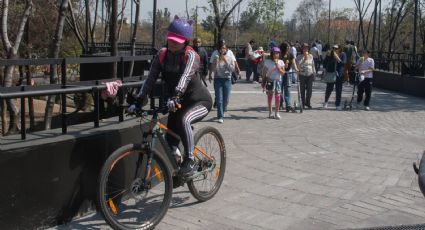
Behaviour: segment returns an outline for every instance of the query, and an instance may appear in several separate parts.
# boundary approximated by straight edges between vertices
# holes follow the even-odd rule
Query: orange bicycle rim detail
[[[116,215],[117,213],[117,209],[111,198],[108,199],[108,204],[113,214]]]
[[[206,152],[205,150],[198,146],[195,146],[194,153],[195,157],[199,158],[198,155],[198,153],[200,153],[204,156],[209,160],[213,160]]]
[[[155,176],[160,183],[163,179],[160,171],[157,165],[155,165],[153,169],[154,169],[155,175]]]

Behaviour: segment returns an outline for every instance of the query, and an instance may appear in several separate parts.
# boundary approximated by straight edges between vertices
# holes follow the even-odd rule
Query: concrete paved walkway
[[[224,182],[219,192],[212,200],[202,203],[197,203],[186,187],[175,190],[171,207],[157,229],[288,229],[292,230],[343,229],[395,225],[411,225],[425,223],[425,199],[419,191],[416,176],[412,168],[412,163],[418,160],[425,149],[425,99],[374,89],[371,104],[371,110],[336,111],[331,100],[329,109],[320,108],[324,98],[324,83],[316,82],[314,88],[312,110],[306,110],[303,114],[281,113],[282,120],[267,119],[266,97],[262,92],[259,84],[246,83],[242,81],[234,86],[224,124],[216,123],[216,113],[214,109],[205,120],[196,126],[210,125],[217,127],[224,136],[227,152],[227,166]],[[108,228],[99,214],[93,214],[53,229],[104,229]],[[351,97],[351,88],[344,86],[343,99]]]

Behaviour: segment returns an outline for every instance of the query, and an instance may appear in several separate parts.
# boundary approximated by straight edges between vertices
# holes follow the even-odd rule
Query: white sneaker
[[[323,108],[328,108],[328,102],[324,102],[323,104]]]
[[[336,109],[338,111],[342,111],[342,106],[337,106]]]
[[[366,106],[365,109],[366,111],[370,111],[370,107],[368,106]]]
[[[279,120],[281,119],[281,117],[279,113],[276,113],[275,116],[276,119]]]
[[[218,123],[223,123],[224,121],[221,117],[219,120],[218,118]]]

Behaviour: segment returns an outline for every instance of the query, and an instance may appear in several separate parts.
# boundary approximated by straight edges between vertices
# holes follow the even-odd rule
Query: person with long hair
[[[231,81],[232,73],[236,71],[237,62],[227,55],[228,49],[226,45],[222,44],[218,51],[218,54],[214,58],[214,60],[211,66],[211,72],[214,72],[214,82],[215,100],[217,108],[217,118],[219,123],[224,123],[225,111],[227,111],[227,107],[229,100],[232,86]],[[211,75],[209,79],[210,83],[212,80]]]
[[[291,80],[292,82],[291,75],[295,73],[288,73],[291,69],[296,72],[298,72],[299,71],[295,61],[295,56],[290,52],[291,46],[287,43],[285,42],[280,45],[281,54],[281,58],[283,61],[285,65],[285,73],[282,78],[282,91],[280,105],[283,109],[284,102],[285,104],[286,112],[296,112],[294,108],[292,107],[290,90],[289,89],[291,85],[290,82]]]
[[[164,84],[165,92],[163,96],[169,111],[167,127],[179,135],[180,139],[168,134],[166,136],[167,141],[173,151],[176,152],[181,138],[183,143],[185,154],[179,173],[184,176],[188,176],[193,175],[194,169],[194,139],[191,125],[207,116],[212,106],[212,98],[208,90],[202,82],[199,71],[200,61],[200,57],[189,44],[193,32],[192,25],[193,21],[187,21],[176,16],[169,26],[166,37],[167,41],[166,47],[161,48],[153,61],[147,78],[143,84],[137,97],[136,103],[131,105],[127,110],[130,113],[134,113],[137,109],[142,107],[148,96],[154,88],[155,83],[161,74]]]
[[[344,62],[346,58],[340,57],[341,51],[340,53],[340,48],[338,45],[334,45],[331,50],[325,58],[324,62],[324,66],[327,75],[331,74],[336,76],[334,81],[330,82],[327,82],[325,94],[325,100],[323,105],[324,109],[328,107],[328,102],[335,85],[335,91],[336,96],[335,105],[337,110],[343,110],[340,104],[341,102],[343,79],[342,71],[338,71],[343,69]]]

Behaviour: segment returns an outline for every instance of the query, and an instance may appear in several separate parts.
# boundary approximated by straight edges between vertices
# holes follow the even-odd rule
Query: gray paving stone
[[[333,105],[328,109],[319,108],[324,96],[324,83],[316,82],[313,91],[312,103],[315,108],[311,110],[305,110],[303,114],[281,113],[282,120],[268,119],[265,105],[266,99],[259,85],[243,83],[234,84],[224,124],[220,124],[215,121],[216,110],[211,111],[205,120],[195,125],[196,128],[208,125],[215,127],[223,134],[227,151],[227,165],[225,178],[222,187],[215,197],[207,202],[197,203],[185,187],[177,190],[175,203],[157,228],[161,230],[176,229],[238,229],[249,230],[253,229],[324,230],[423,223],[425,216],[425,199],[419,190],[416,176],[412,169],[412,162],[417,161],[425,149],[425,126],[420,124],[425,124],[425,99],[377,89],[373,89],[371,111],[355,110],[351,111],[335,111]],[[59,226],[53,229],[109,229],[100,215],[77,219],[65,226]],[[344,87],[343,98],[348,98],[351,92],[349,87]],[[332,94],[331,103],[335,99]]]

